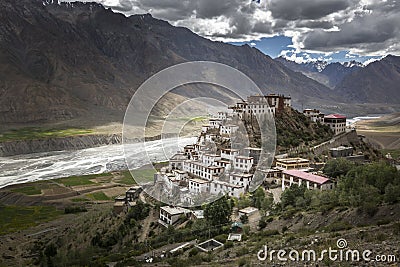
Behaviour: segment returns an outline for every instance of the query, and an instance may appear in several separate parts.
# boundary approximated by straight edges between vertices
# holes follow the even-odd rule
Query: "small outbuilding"
[[[244,215],[248,216],[248,217],[257,212],[258,210],[257,208],[253,207],[247,207],[245,208],[244,208],[240,210],[239,211],[239,215],[240,217]]]

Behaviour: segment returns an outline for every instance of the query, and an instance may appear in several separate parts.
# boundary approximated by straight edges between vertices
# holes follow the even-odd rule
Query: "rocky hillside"
[[[345,96],[350,100],[359,102],[376,103],[385,103],[389,104],[400,103],[400,57],[389,55],[381,60],[371,63],[364,68],[352,73],[344,78],[343,81],[336,86],[335,90],[339,93]]]
[[[323,98],[331,100],[336,97],[327,95],[328,88],[301,74],[294,72],[257,50],[246,45],[240,47],[218,42],[213,42],[197,35],[185,28],[175,27],[164,21],[155,19],[149,15],[137,15],[126,17],[94,3],[75,3],[45,4],[41,1],[23,0],[19,1],[5,0],[0,2],[0,122],[5,123],[47,122],[79,118],[83,118],[83,123],[95,124],[97,120],[107,117],[107,120],[121,120],[127,104],[134,91],[144,80],[161,69],[181,62],[197,60],[207,60],[221,62],[237,68],[247,74],[266,92],[277,92],[291,95],[295,99],[301,97],[306,100]],[[185,89],[180,94],[185,95]]]
[[[277,147],[278,151],[283,151],[286,149],[304,144],[308,145],[313,144],[318,144],[323,142],[331,138],[333,134],[328,126],[319,124],[320,123],[314,123],[308,118],[304,115],[296,110],[290,108],[286,108],[282,113],[277,114],[275,121],[276,125],[277,141]]]

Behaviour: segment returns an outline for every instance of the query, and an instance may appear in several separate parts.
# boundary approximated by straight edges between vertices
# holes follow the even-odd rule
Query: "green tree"
[[[400,186],[398,185],[394,185],[390,183],[386,186],[385,191],[384,199],[387,203],[392,204],[393,204],[399,201],[400,199]]]
[[[48,244],[44,250],[44,255],[48,257],[52,257],[56,255],[57,253],[57,247],[52,243]]]
[[[266,219],[267,218],[263,217],[259,220],[258,227],[259,225],[260,230],[265,228],[267,225]]]
[[[150,205],[146,203],[146,204],[139,200],[138,200],[136,204],[136,205],[131,208],[126,216],[125,221],[126,224],[129,224],[131,221],[131,219],[138,221],[145,219],[149,214],[150,212]]]
[[[282,193],[281,198],[281,203],[282,207],[286,207],[290,205],[292,206],[296,206],[296,203],[299,197],[304,199],[304,195],[307,189],[306,188],[304,185],[298,186],[297,184],[293,184],[290,188],[288,188]],[[298,201],[301,202],[301,200]]]
[[[264,210],[271,210],[273,208],[274,200],[273,196],[272,194],[268,194],[263,201],[261,205],[261,209]]]
[[[249,221],[249,219],[247,215],[245,214],[241,216],[240,217],[240,221],[244,224],[248,223]]]
[[[261,186],[257,188],[258,189],[254,191],[252,199],[253,201],[253,206],[259,209],[261,209],[264,201],[265,201],[266,198],[264,189]]]
[[[230,204],[231,203],[228,197],[224,196],[219,199],[211,203],[206,205],[204,211],[204,216],[207,221],[208,222],[212,225],[220,225],[229,223],[232,211],[232,208]]]
[[[355,164],[352,162],[342,158],[337,159],[329,160],[325,165],[323,169],[324,174],[328,175],[330,177],[336,178],[346,174],[353,168]]]
[[[251,199],[249,194],[241,194],[237,202],[238,208],[241,209],[252,205],[253,202],[252,199]]]

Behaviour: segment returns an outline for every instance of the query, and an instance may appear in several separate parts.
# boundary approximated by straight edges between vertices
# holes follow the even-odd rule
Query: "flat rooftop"
[[[256,147],[246,147],[245,150],[262,151],[261,150],[263,149]]]
[[[221,151],[237,152],[240,150],[238,149],[234,149],[226,148],[228,149],[221,148]]]
[[[300,158],[283,158],[281,159],[276,159],[277,162],[289,164],[300,163],[308,163],[309,161],[308,159]]]
[[[350,147],[340,146],[338,147],[332,148],[329,150],[334,151],[341,151],[346,150],[353,149],[353,147]]]
[[[239,212],[247,214],[250,214],[254,212],[258,211],[258,209],[254,207],[249,207],[251,206],[244,208],[239,210]]]
[[[253,159],[253,157],[243,156],[236,156],[236,158],[240,159],[244,159],[249,160]]]
[[[242,234],[236,233],[230,233],[227,239],[229,241],[238,241],[240,242],[242,238]]]
[[[172,215],[176,215],[184,213],[187,213],[191,211],[189,210],[184,208],[178,207],[164,206],[159,209],[163,210],[168,213]]]
[[[220,157],[220,155],[214,154],[204,154],[204,156],[211,157]]]
[[[197,178],[192,178],[188,180],[191,181],[201,184],[210,183],[210,181]]]
[[[232,176],[239,177],[243,177],[248,178],[253,176],[253,174],[247,173],[231,173]]]
[[[212,183],[223,185],[228,186],[226,187],[237,188],[241,188],[244,186],[228,183],[230,182],[221,181],[217,180],[213,180]]]

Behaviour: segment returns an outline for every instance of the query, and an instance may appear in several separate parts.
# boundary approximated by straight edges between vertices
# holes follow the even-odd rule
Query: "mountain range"
[[[343,80],[346,76],[354,71],[358,70],[363,68],[363,64],[359,62],[353,61],[341,63],[337,62],[329,63],[325,61],[320,60],[307,62],[297,63],[293,61],[287,59],[281,56],[275,59],[277,61],[296,72],[300,72],[309,77],[331,88],[333,88]]]
[[[165,68],[181,62],[205,60],[223,63],[238,69],[254,80],[264,93],[280,93],[292,96],[293,102],[308,106],[319,104],[319,108],[329,110],[333,103],[351,109],[353,103],[359,101],[398,104],[399,57],[389,57],[347,74],[347,68],[326,66],[321,72],[329,73],[330,82],[324,83],[289,66],[280,60],[275,60],[248,45],[238,46],[212,41],[197,35],[185,28],[172,26],[168,22],[156,19],[149,14],[126,17],[95,3],[52,3],[28,0],[13,1],[3,0],[0,4],[0,121],[2,125],[11,124],[38,124],[51,122],[79,120],[81,124],[99,124],[110,121],[122,121],[124,112],[131,97],[140,84],[152,75]],[[196,96],[206,96],[210,92],[195,91],[186,88],[177,91],[178,99]],[[377,94],[387,94],[387,97],[375,97],[376,89],[380,90]],[[371,79],[369,84],[364,75],[370,75]],[[331,82],[336,83],[333,91]]]
[[[357,71],[355,71],[344,77],[340,83],[336,85],[335,89],[339,94],[343,94],[352,101],[365,102],[370,102],[391,104],[396,104],[400,106],[400,57],[389,55],[379,61],[376,61],[369,64],[365,67]]]
[[[353,61],[341,63],[336,62],[332,63],[328,63],[323,61],[319,61],[303,63],[297,63],[281,57],[274,59],[294,71],[300,72],[307,76],[328,86],[351,102],[372,103],[393,104],[400,103],[400,57],[389,55],[382,59],[371,63],[366,66],[359,62]]]

